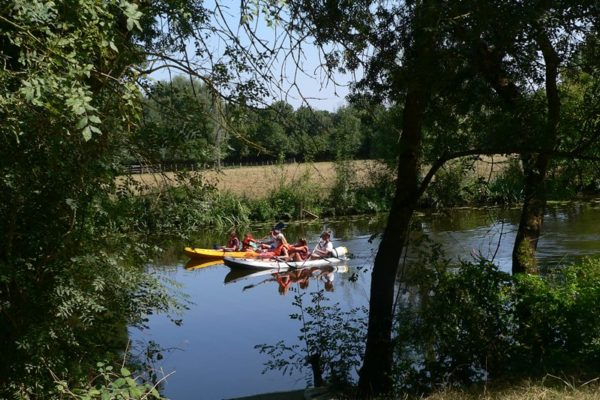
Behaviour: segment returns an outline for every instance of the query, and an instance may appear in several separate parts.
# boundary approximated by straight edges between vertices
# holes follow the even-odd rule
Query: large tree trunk
[[[513,274],[520,273],[537,273],[538,269],[535,255],[542,226],[546,202],[545,180],[548,163],[548,157],[541,155],[533,155],[529,154],[522,157],[523,167],[525,177],[524,184],[524,202],[522,208],[520,222],[515,241],[512,256],[512,270]]]
[[[476,50],[474,64],[476,68],[504,101],[507,108],[514,114],[521,137],[520,144],[523,148],[522,159],[525,178],[524,183],[524,203],[522,209],[521,218],[513,250],[513,273],[538,273],[535,255],[541,231],[546,202],[545,180],[550,158],[548,154],[555,146],[560,112],[560,101],[557,86],[559,59],[546,33],[539,27],[536,33],[536,40],[542,52],[545,63],[545,84],[547,103],[547,122],[542,135],[535,135],[534,122],[529,116],[527,100],[517,85],[510,79],[510,75],[504,70],[503,61],[505,54],[501,49],[493,48],[481,43]]]
[[[519,226],[514,245],[512,257],[513,264],[512,269],[513,274],[520,273],[539,273],[535,256],[543,222],[546,203],[546,190],[545,185],[546,175],[550,162],[550,158],[547,153],[543,152],[538,154],[527,154],[522,157],[525,178],[524,183],[524,202]],[[551,151],[556,144],[557,136],[557,129],[560,118],[560,111],[561,107],[557,84],[560,60],[548,37],[546,32],[540,29],[536,36],[536,41],[540,47],[545,63],[545,83],[547,106],[547,120],[543,136],[539,140],[543,151]]]
[[[422,135],[421,128],[426,98],[425,91],[418,87],[407,94],[403,116],[403,129],[399,145],[398,171],[395,196],[384,233],[374,263],[371,286],[368,330],[365,356],[363,365],[360,371],[359,390],[362,398],[391,392],[392,380],[391,373],[393,357],[393,351],[391,339],[395,285],[400,258],[409,233],[409,226],[419,195],[418,189],[419,169],[419,156],[421,148]]]

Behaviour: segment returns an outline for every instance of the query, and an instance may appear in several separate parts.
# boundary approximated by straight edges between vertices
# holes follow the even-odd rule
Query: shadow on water
[[[333,289],[328,292],[329,300],[347,309],[367,305],[372,265],[386,220],[384,216],[335,221],[290,224],[283,230],[289,242],[305,237],[312,249],[324,227],[332,231],[334,245],[348,247],[351,259],[339,269],[330,271],[314,270],[306,276],[270,270],[253,273],[236,271],[224,266],[221,261],[199,263],[185,258],[181,252],[184,246],[207,247],[226,241],[226,233],[202,232],[190,243],[176,243],[165,259],[153,266],[153,273],[179,282],[193,304],[184,314],[182,327],[175,326],[163,315],[150,315],[149,330],[143,332],[131,330],[132,339],[144,342],[154,341],[163,347],[181,349],[164,355],[159,366],[165,373],[176,372],[166,381],[164,393],[167,397],[180,400],[201,398],[212,399],[240,397],[253,394],[305,388],[304,376],[290,376],[272,372],[262,374],[265,360],[253,347],[259,343],[271,343],[298,338],[298,325],[288,317],[293,311],[293,295],[282,296],[281,294],[327,290],[328,280]],[[469,260],[480,256],[492,259],[503,271],[510,272],[512,247],[519,219],[519,209],[459,209],[443,213],[421,214],[414,218],[415,235],[426,234],[441,246],[448,258]],[[598,204],[575,203],[549,207],[538,249],[540,264],[551,264],[600,253],[600,208]],[[267,234],[270,226],[260,226],[249,229],[257,239]],[[414,256],[414,251],[409,251],[408,258]]]

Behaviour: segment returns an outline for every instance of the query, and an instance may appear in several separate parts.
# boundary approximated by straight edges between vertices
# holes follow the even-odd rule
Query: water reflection
[[[209,248],[223,237],[223,233],[207,229],[192,241],[175,244],[162,261],[153,267],[152,272],[180,283],[193,305],[183,313],[183,326],[174,326],[165,315],[149,316],[150,331],[132,332],[132,338],[159,343],[163,348],[181,348],[165,356],[160,366],[167,372],[177,371],[166,381],[164,395],[179,400],[232,398],[273,391],[280,391],[304,387],[303,377],[281,375],[277,373],[262,374],[264,360],[253,347],[260,343],[276,343],[283,338],[297,338],[299,325],[288,317],[294,310],[292,292],[301,292],[299,278],[278,274],[281,282],[289,278],[286,296],[281,296],[277,271],[235,271],[223,265],[221,259],[213,264],[190,262],[181,250],[186,246]],[[427,235],[442,246],[446,257],[454,260],[482,256],[494,259],[504,271],[510,271],[512,247],[519,220],[519,209],[462,209],[444,213],[423,213],[414,217],[415,235]],[[312,249],[324,227],[332,230],[334,246],[346,246],[353,257],[338,271],[332,271],[334,292],[326,293],[332,303],[338,303],[346,309],[368,305],[372,265],[386,220],[386,216],[338,221],[291,223],[285,228],[286,237],[292,240],[299,237],[307,238]],[[548,207],[537,255],[541,265],[583,255],[600,254],[600,204],[575,204]],[[308,292],[323,289],[325,277],[314,271],[308,278]],[[260,237],[273,226],[269,224],[248,229]]]
[[[223,260],[214,260],[200,259],[196,259],[192,258],[185,264],[184,268],[187,270],[192,270],[204,268],[211,266],[218,265],[223,265]]]
[[[506,272],[510,272],[512,264],[512,252],[520,216],[520,209],[509,209],[494,208],[490,209],[457,209],[446,212],[419,215],[415,220],[415,229],[420,234],[427,234],[432,240],[441,245],[447,257],[453,260],[470,260],[481,257],[491,260]],[[567,204],[552,204],[548,206],[544,218],[544,223],[536,255],[540,266],[548,266],[575,261],[582,257],[600,253],[600,210],[595,203],[574,202]]]
[[[267,276],[267,278],[254,283],[249,284],[243,287],[242,291],[248,290],[260,285],[273,282],[277,287],[277,290],[280,295],[286,295],[293,283],[300,289],[305,290],[309,289],[309,284],[311,280],[323,283],[324,290],[330,292],[334,291],[334,282],[336,273],[347,273],[349,269],[347,265],[338,265],[336,266],[327,266],[302,268],[280,272],[278,269],[270,269],[258,271],[252,271],[237,269],[233,269],[224,277],[224,283],[228,284],[247,279]]]

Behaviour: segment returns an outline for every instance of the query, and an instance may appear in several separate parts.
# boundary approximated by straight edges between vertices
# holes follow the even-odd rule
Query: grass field
[[[316,162],[314,163],[295,163],[280,165],[273,165],[224,168],[218,171],[214,170],[209,170],[201,173],[204,180],[215,185],[219,190],[226,191],[252,198],[261,198],[279,186],[296,182],[302,179],[307,179],[308,183],[317,190],[329,190],[335,184],[335,162]],[[151,188],[156,188],[178,184],[173,172],[161,174],[140,174],[132,175],[132,179]],[[358,181],[365,179],[373,168],[377,168],[377,161],[353,161],[352,166],[356,169]]]
[[[307,179],[309,185],[316,190],[329,191],[335,183],[336,175],[334,162],[317,162],[313,163],[294,163],[279,165],[251,166],[241,167],[229,167],[218,170],[208,170],[201,173],[205,181],[213,184],[220,190],[225,191],[255,199],[263,197],[278,187],[305,179]],[[146,185],[150,188],[159,188],[163,186],[171,186],[178,183],[173,172],[159,174],[136,174],[131,176],[134,181]],[[491,178],[505,167],[507,157],[485,157],[475,165],[475,173],[486,179]],[[367,181],[375,169],[380,168],[378,161],[369,160],[352,161],[352,166],[356,172],[357,183]]]

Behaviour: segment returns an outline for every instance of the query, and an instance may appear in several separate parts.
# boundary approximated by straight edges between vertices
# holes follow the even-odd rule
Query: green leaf
[[[112,383],[112,386],[116,388],[120,388],[124,386],[126,383],[126,382],[125,378],[120,378],[116,380]]]
[[[90,127],[88,124],[82,131],[82,135],[84,139],[86,142],[90,140],[92,137],[92,132]]]
[[[84,116],[80,118],[76,126],[77,129],[82,129],[86,126],[88,125],[88,117],[84,115]]]
[[[89,120],[91,123],[100,124],[101,122],[100,118],[96,115],[90,115],[89,118]]]

